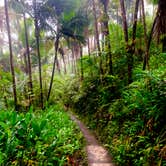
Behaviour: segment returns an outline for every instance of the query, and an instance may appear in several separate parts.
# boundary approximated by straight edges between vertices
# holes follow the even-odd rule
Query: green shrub
[[[75,152],[81,148],[82,140],[82,136],[74,124],[64,112],[57,106],[55,107],[51,107],[43,111],[38,111],[34,113],[31,111],[25,114],[21,113],[17,113],[12,111],[5,111],[1,110],[0,113],[0,159],[1,165],[60,165],[64,165],[69,157],[74,155]]]
[[[165,72],[159,72],[159,69],[152,72],[143,72],[139,70],[136,71],[138,75],[134,78],[137,80],[128,86],[124,87],[124,85],[118,77],[114,76],[109,76],[103,77],[102,82],[99,77],[87,77],[84,81],[77,85],[77,88],[73,89],[71,98],[70,99],[70,106],[74,108],[77,113],[87,122],[89,126],[97,132],[100,139],[109,149],[115,161],[119,165],[162,165],[166,164],[165,160],[166,132],[165,134],[166,124],[166,116],[165,112],[166,108],[166,86],[165,82],[166,76]],[[70,87],[75,87],[76,85],[70,84]]]

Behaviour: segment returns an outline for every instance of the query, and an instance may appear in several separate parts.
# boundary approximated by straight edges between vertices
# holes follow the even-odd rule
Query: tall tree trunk
[[[143,70],[145,70],[147,66],[148,70],[149,68],[149,63],[148,58],[149,60],[149,55],[148,40],[147,31],[146,22],[145,11],[144,4],[144,0],[141,0],[142,12],[143,20],[144,34],[145,49],[145,53],[143,65]]]
[[[160,29],[162,34],[161,34],[163,38],[162,37],[161,43],[162,41],[162,52],[166,53],[166,0],[159,0],[158,10],[158,14],[160,19],[159,18],[160,22],[159,20],[161,27]]]
[[[124,2],[124,0],[120,0],[121,12],[123,23],[123,27],[124,35],[126,46],[127,55],[127,59],[128,63],[127,61],[128,65],[128,83],[132,82],[131,81],[131,66],[130,63],[131,65],[131,60],[129,59],[131,59],[128,52],[129,48],[128,41],[129,40],[128,37],[128,29],[126,16],[126,12]]]
[[[120,0],[121,11],[122,15],[123,23],[124,34],[126,45],[127,54],[128,64],[128,81],[129,85],[133,80],[132,79],[133,61],[133,55],[135,51],[135,47],[136,31],[137,23],[137,19],[139,4],[139,0],[136,0],[135,6],[134,17],[133,29],[132,40],[132,44],[130,47],[128,44],[128,29],[127,25],[126,12],[124,2],[124,0]]]
[[[162,40],[162,52],[165,53],[166,53],[166,36],[164,36]],[[165,35],[166,35],[166,34],[165,33]]]
[[[134,17],[133,31],[132,36],[132,41],[134,45],[134,48],[133,48],[135,52],[135,45],[136,41],[135,43],[136,35],[137,26],[137,22],[138,18],[137,20],[138,16],[139,2],[141,0],[136,0],[135,6]]]
[[[124,34],[126,45],[127,48],[128,46],[128,29],[126,16],[126,12],[124,2],[124,0],[120,0],[121,12],[123,23],[123,28]]]
[[[64,74],[68,73],[67,72],[66,65],[65,57],[64,56],[64,52],[63,48],[59,48],[59,50],[58,48],[59,52],[61,55],[64,67]]]
[[[106,0],[102,1],[102,2],[104,10],[103,26],[103,30],[102,30],[105,37],[105,48],[106,46],[105,50],[107,54],[108,64],[108,72],[109,74],[113,74],[112,59],[111,46],[109,32],[109,18],[107,10],[108,5],[109,1],[110,0]]]
[[[28,37],[27,26],[26,22],[25,13],[23,13],[24,23],[25,35],[26,47],[26,51],[28,59],[28,68],[29,80],[28,87],[29,85],[30,95],[30,103],[31,105],[31,100],[32,100],[31,96],[33,95],[33,90],[32,77],[31,64],[30,55],[29,44]]]
[[[166,1],[164,0],[159,0],[158,3],[158,7],[157,14],[155,18],[154,24],[152,25],[154,25],[153,29],[153,33],[154,37],[156,37],[158,42],[161,41],[162,45],[162,51],[165,52],[166,52]],[[162,40],[161,38],[162,36]]]
[[[23,53],[24,64],[25,66],[25,73],[28,74],[28,65],[26,56],[27,52],[25,50]]]
[[[59,74],[61,74],[61,67],[58,59],[58,55],[56,59],[56,63],[57,69]]]
[[[92,0],[93,9],[93,13],[95,24],[95,34],[97,47],[99,55],[100,56],[101,55],[101,51],[99,37],[99,33],[98,24],[96,12],[96,7],[95,0]]]
[[[81,44],[79,43],[80,50],[80,54],[81,66],[81,80],[85,79],[84,78],[83,64],[83,52]]]
[[[71,50],[72,54],[71,58],[72,57],[71,63],[72,65],[72,73],[75,73],[76,74],[75,64],[75,60],[74,56],[75,58],[74,51],[74,47],[72,46]]]
[[[8,4],[7,0],[4,0],[5,9],[5,13],[6,19],[7,29],[9,44],[10,60],[10,65],[12,77],[13,93],[15,108],[16,111],[18,111],[17,100],[16,84],[15,78],[15,74],[13,60],[12,44],[11,39],[11,35],[9,21],[8,8]]]
[[[134,17],[133,29],[132,38],[132,45],[129,47],[128,52],[128,82],[129,84],[132,83],[133,79],[132,78],[133,67],[134,59],[133,61],[133,56],[135,52],[136,38],[137,22],[138,13],[139,5],[139,1],[141,0],[136,0],[135,6]]]
[[[57,62],[57,56],[59,44],[59,36],[58,33],[54,44],[55,52],[54,61],[53,66],[51,79],[48,93],[47,100],[48,102],[49,100],[49,99],[51,92],[54,78],[55,69]]]
[[[91,55],[90,42],[89,36],[88,38],[87,36],[87,41],[88,53],[89,58]]]
[[[92,0],[93,12],[94,19],[95,25],[95,34],[97,47],[98,53],[100,59],[99,60],[99,69],[100,71],[99,70],[100,74],[103,74],[102,63],[101,51],[99,37],[98,23],[97,19],[96,8],[95,0]]]
[[[35,17],[34,16],[35,28],[35,35],[36,39],[37,51],[38,58],[39,68],[39,75],[40,89],[40,100],[42,109],[44,108],[43,99],[43,93],[42,82],[42,78],[41,65],[41,61],[40,48],[39,35],[40,35],[38,22],[37,7],[36,0],[33,0],[33,4]]]

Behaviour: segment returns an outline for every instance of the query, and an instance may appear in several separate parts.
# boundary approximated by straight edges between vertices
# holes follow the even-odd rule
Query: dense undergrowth
[[[84,154],[82,150],[83,144],[83,138],[81,134],[78,129],[65,112],[58,106],[53,106],[55,107],[50,107],[43,111],[38,111],[34,112],[32,109],[26,113],[17,113],[13,111],[7,110],[1,110],[0,113],[0,165],[36,165],[66,165],[75,160],[80,158],[82,160],[80,156]]]
[[[161,54],[159,58],[151,57],[151,64],[152,68],[151,71],[142,71],[139,62],[135,67],[133,76],[134,80],[132,84],[128,85],[127,86],[125,78],[127,77],[122,78],[126,70],[123,66],[123,63],[119,62],[122,66],[121,71],[113,70],[117,72],[115,76],[110,75],[106,75],[101,78],[96,74],[92,73],[90,76],[86,76],[82,82],[79,82],[78,79],[69,79],[63,83],[65,97],[63,94],[60,95],[65,105],[72,108],[93,130],[95,130],[99,138],[110,151],[113,156],[115,163],[122,166],[126,165],[133,166],[143,165],[156,166],[166,165],[166,112],[166,89],[165,54]]]

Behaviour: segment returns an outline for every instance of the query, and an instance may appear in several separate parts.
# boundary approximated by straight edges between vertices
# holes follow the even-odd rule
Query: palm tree
[[[10,65],[12,77],[13,89],[14,102],[15,106],[15,110],[18,111],[17,102],[17,96],[16,87],[15,74],[13,60],[12,44],[11,37],[10,28],[9,21],[8,8],[8,4],[7,0],[4,0],[5,10],[6,22],[7,26],[7,30],[9,43],[10,59]]]
[[[83,14],[84,12],[78,10],[78,12],[74,11],[73,9],[67,10],[69,9],[68,6],[66,10],[64,10],[64,7],[62,1],[60,1],[57,2],[55,1],[50,0],[43,7],[44,12],[46,15],[40,18],[43,24],[43,25],[47,26],[45,28],[51,29],[52,33],[56,35],[55,40],[54,46],[55,52],[53,66],[50,84],[48,93],[47,100],[48,102],[51,93],[53,82],[55,70],[55,67],[57,63],[57,55],[59,48],[59,42],[62,37],[64,37],[67,41],[71,41],[68,39],[71,39],[76,42],[77,41],[84,43],[85,41],[83,34],[85,25],[87,25],[87,19]],[[45,24],[47,20],[48,18],[50,22],[51,20],[54,25],[56,21],[56,29],[54,29],[47,24]],[[57,8],[58,4],[58,3],[59,2],[60,3],[61,9],[55,10]],[[52,9],[51,13],[49,9],[52,7],[53,11]],[[67,16],[71,13],[71,17]],[[45,13],[49,13],[48,15]]]
[[[47,97],[47,101],[49,101],[49,99],[51,92],[54,78],[55,68],[55,67],[57,63],[57,56],[59,45],[60,33],[57,33],[57,34],[54,45],[55,52],[53,66],[52,72],[51,79],[50,83]]]
[[[30,94],[29,97],[29,101],[30,101],[29,103],[31,104],[32,97],[31,97],[33,94],[33,90],[32,73],[31,64],[30,51],[29,46],[28,31],[26,19],[25,14],[26,14],[26,10],[25,5],[22,0],[13,0],[9,2],[10,7],[13,9],[14,9],[15,12],[20,14],[23,15],[24,27],[25,42],[25,46],[23,47],[27,47],[26,48],[23,54],[24,54],[24,60],[26,68],[26,73],[28,73],[29,78],[28,85]]]

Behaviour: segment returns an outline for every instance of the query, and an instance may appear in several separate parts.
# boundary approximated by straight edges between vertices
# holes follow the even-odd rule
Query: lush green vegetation
[[[62,108],[74,110],[91,128],[96,131],[98,137],[105,145],[113,156],[114,161],[118,165],[137,166],[141,165],[154,166],[166,165],[166,69],[166,0],[147,0],[147,4],[153,5],[153,12],[147,9],[144,0],[66,0],[4,0],[4,5],[0,6],[0,45],[0,95],[0,165],[65,165],[76,160],[75,156],[82,154],[82,135],[70,120]],[[156,11],[156,15],[151,15]],[[52,106],[57,104],[62,106]]]
[[[165,165],[166,163],[165,157],[166,135],[165,131],[166,129],[166,116],[165,112],[166,108],[166,94],[165,96],[166,88],[165,80],[166,78],[165,65],[166,59],[166,54],[162,53],[159,58],[155,55],[151,57],[150,63],[153,68],[153,71],[142,71],[140,63],[134,67],[134,82],[127,86],[124,79],[122,79],[121,71],[114,76],[110,75],[105,75],[102,79],[93,71],[93,75],[85,77],[80,83],[78,79],[69,79],[62,83],[65,88],[63,99],[64,103],[82,117],[82,118],[91,129],[95,130],[100,140],[110,151],[115,161],[119,165]],[[86,72],[88,70],[86,64],[88,59],[85,59]],[[120,67],[124,62],[119,62]],[[125,72],[126,68],[121,70]]]
[[[68,115],[58,106],[53,106],[48,108],[44,111],[40,110],[34,112],[32,108],[28,113],[16,113],[15,111],[7,110],[1,110],[0,113],[0,165],[62,165],[69,164],[71,160],[79,158],[84,161],[85,160],[81,158],[83,154],[81,151],[83,144],[83,138],[77,127],[75,125],[70,119]]]

